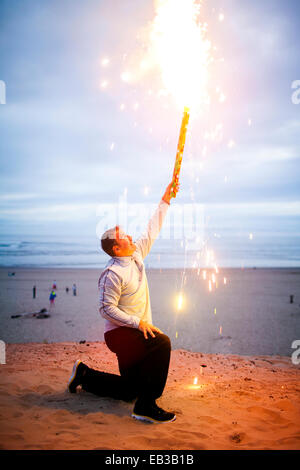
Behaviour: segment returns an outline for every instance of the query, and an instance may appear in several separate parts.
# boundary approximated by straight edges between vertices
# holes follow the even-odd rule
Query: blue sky
[[[129,87],[120,80],[124,56],[139,47],[136,37],[140,29],[153,19],[154,9],[152,0],[0,0],[0,79],[6,83],[6,105],[0,105],[0,217],[2,233],[66,232],[70,229],[90,233],[96,225],[95,207],[102,203],[115,203],[127,187],[129,202],[157,202],[172,174],[182,111],[171,107],[163,108],[164,102],[145,97],[148,84],[141,82]],[[214,71],[213,81],[221,84],[227,97],[224,106],[214,110],[212,116],[203,116],[191,122],[181,176],[181,190],[177,203],[191,202],[191,193],[195,201],[215,210],[226,226],[226,215],[258,213],[263,217],[289,215],[300,219],[300,106],[292,103],[292,82],[300,79],[300,51],[299,47],[300,5],[297,0],[228,0],[220,1],[207,0],[203,7],[203,17],[207,20],[211,37],[225,60]],[[215,122],[223,122],[225,138],[210,150],[207,158],[203,161],[204,130]],[[106,56],[110,58],[110,67],[104,70],[100,61]],[[225,21],[221,23],[216,20],[218,12],[224,12]],[[99,84],[107,79],[110,86],[104,91]],[[137,112],[132,108],[135,102],[141,103]],[[125,111],[120,112],[120,103],[126,103]],[[230,140],[235,142],[234,148],[227,148]],[[144,194],[145,186],[149,187],[149,195]]]

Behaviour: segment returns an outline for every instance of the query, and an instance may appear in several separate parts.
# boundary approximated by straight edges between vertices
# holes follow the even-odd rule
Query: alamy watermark
[[[6,104],[6,85],[4,81],[2,80],[0,80],[0,104]]]
[[[120,197],[118,204],[101,204],[97,206],[96,216],[100,218],[96,228],[97,237],[100,238],[108,230],[117,226],[121,227],[123,231],[135,238],[141,235],[144,231],[156,210],[159,210],[156,204],[138,203],[134,204],[128,203],[126,197]],[[159,238],[165,240],[196,240],[200,242],[204,240],[204,205],[195,203],[185,204],[179,204],[173,203],[165,216],[161,230],[159,232],[160,218],[159,211],[152,221],[151,232],[159,234]]]
[[[6,345],[4,341],[2,340],[0,340],[0,364],[6,364]]]
[[[295,90],[292,94],[291,99],[293,104],[298,105],[300,104],[300,80],[294,80],[292,83],[291,87],[294,91]]]
[[[300,340],[294,340],[291,346],[292,349],[296,349],[292,354],[291,359],[292,357],[292,363],[295,365],[299,365],[300,363]]]

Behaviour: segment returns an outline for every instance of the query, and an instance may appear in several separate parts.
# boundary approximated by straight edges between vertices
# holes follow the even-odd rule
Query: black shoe
[[[154,423],[168,423],[173,421],[176,419],[176,415],[171,412],[167,412],[160,408],[155,403],[148,405],[136,405],[132,414],[133,418],[144,421]]]
[[[88,367],[79,360],[77,360],[74,365],[73,368],[71,376],[68,383],[68,389],[70,393],[76,393],[76,388],[77,386],[82,384],[82,379],[85,374],[84,373],[87,368]]]

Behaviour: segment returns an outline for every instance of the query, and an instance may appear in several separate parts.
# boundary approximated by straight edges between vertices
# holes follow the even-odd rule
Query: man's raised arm
[[[137,249],[141,254],[144,259],[148,254],[155,240],[158,236],[160,231],[168,209],[169,207],[171,198],[175,196],[172,195],[172,181],[167,187],[165,192],[156,210],[150,220],[147,227],[146,231],[142,235],[135,243]],[[177,185],[174,192],[176,197],[178,189]]]

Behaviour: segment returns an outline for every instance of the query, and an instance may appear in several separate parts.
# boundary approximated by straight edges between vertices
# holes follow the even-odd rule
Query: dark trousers
[[[166,383],[168,372],[170,359],[171,345],[169,337],[163,334],[156,333],[154,338],[148,332],[148,339],[145,339],[143,334],[140,330],[126,327],[119,327],[106,333],[105,334],[105,341],[109,349],[117,355],[120,375],[112,374],[99,371],[88,368],[84,377],[82,387],[85,390],[100,396],[130,401],[136,398],[143,401],[154,401],[162,395]]]

